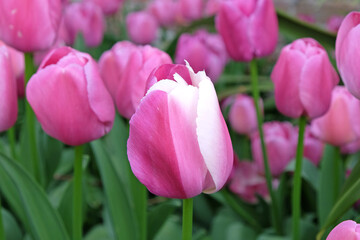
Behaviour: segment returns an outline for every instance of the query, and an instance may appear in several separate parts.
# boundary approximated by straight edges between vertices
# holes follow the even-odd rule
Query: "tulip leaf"
[[[112,239],[109,235],[108,231],[105,226],[101,225],[96,225],[98,226],[93,227],[86,236],[85,239],[86,240],[112,240]]]
[[[10,212],[6,211],[5,209],[1,209],[2,217],[4,226],[5,234],[5,239],[8,240],[18,240],[23,238],[22,235],[21,229],[17,223],[15,219]]]
[[[319,172],[316,166],[311,162],[308,159],[304,158],[303,161],[302,171],[301,174],[304,179],[316,190],[318,189],[319,179]],[[289,171],[294,171],[295,169],[295,161],[291,161],[287,167],[286,170]]]
[[[19,164],[5,156],[4,154],[0,153],[0,190],[23,223],[31,234],[33,239],[42,240],[46,240],[50,239],[55,240],[67,240],[69,237],[58,213],[51,205],[45,193],[42,189]]]

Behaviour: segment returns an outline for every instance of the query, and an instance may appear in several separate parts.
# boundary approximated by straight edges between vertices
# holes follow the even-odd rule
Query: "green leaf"
[[[308,159],[304,158],[303,161],[302,171],[301,174],[304,180],[305,179],[316,191],[319,187],[318,188],[319,183],[319,172],[316,166],[311,162]],[[295,171],[295,161],[291,161],[289,165],[287,166],[286,170],[289,171]]]
[[[247,227],[241,223],[239,222],[235,222],[237,223],[232,223],[228,228],[226,236],[226,240],[242,239],[251,240],[255,240],[257,235],[252,229]]]
[[[98,225],[94,227],[93,227],[85,237],[85,240],[112,240],[112,238],[110,237],[106,227],[102,225]]]
[[[10,212],[2,208],[1,210],[4,227],[5,233],[5,239],[8,240],[19,240],[23,238],[22,234],[21,229],[15,219]]]
[[[167,220],[163,226],[154,239],[155,240],[181,240],[182,232],[181,224],[180,223],[180,219],[176,216],[171,216],[171,217],[167,219]]]
[[[58,213],[51,205],[45,193],[42,189],[27,172],[22,169],[17,163],[0,153],[0,188],[3,194],[18,216],[31,234],[34,239],[41,240],[67,240],[69,238],[60,217]]]

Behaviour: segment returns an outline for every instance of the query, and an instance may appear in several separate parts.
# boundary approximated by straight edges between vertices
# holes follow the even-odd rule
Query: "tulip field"
[[[295,1],[296,12],[285,7],[283,1],[263,0],[0,0],[0,240],[256,240],[360,240],[360,14],[357,1],[342,1],[330,14],[326,11],[329,1],[319,1],[300,11],[301,1]],[[311,14],[310,9],[317,9],[322,15]]]

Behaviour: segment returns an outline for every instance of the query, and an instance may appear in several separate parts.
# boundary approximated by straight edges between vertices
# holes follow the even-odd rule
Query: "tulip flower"
[[[264,139],[267,150],[270,170],[273,176],[278,176],[284,171],[286,167],[295,156],[295,152],[297,140],[297,136],[296,132],[294,128],[290,123],[284,122],[268,122],[263,125],[264,133]],[[252,134],[251,139],[251,144],[252,154],[255,162],[262,173],[265,172],[263,164],[263,159],[261,148],[261,144],[259,135],[258,131]]]
[[[105,15],[112,15],[117,13],[122,6],[124,0],[85,0],[85,2],[90,2],[94,3],[99,6]]]
[[[151,14],[145,11],[141,11],[137,12],[133,12],[127,15],[126,20],[126,24],[129,37],[132,42],[139,44],[149,44],[154,41],[157,37],[159,28],[158,23],[155,17]]]
[[[358,53],[360,50],[358,44],[356,44],[357,39],[359,39],[360,35],[359,25],[360,23],[360,12],[351,12],[346,16],[341,25],[338,32],[336,42],[335,52],[337,65],[341,76],[343,81],[345,85],[348,89],[356,98],[360,99],[360,82],[359,63],[359,59]]]
[[[18,110],[17,99],[17,95],[16,80],[14,74],[11,57],[11,54],[8,48],[3,43],[0,47],[0,69],[1,67],[0,76],[0,132],[4,131],[10,128],[15,124],[17,117]]]
[[[204,3],[202,0],[178,0],[179,4],[179,8],[181,17],[186,21],[191,21],[196,20],[202,18],[203,15]]]
[[[127,146],[127,152],[132,171],[135,175],[153,194],[166,197],[184,199],[193,197],[202,193],[212,193],[221,189],[226,182],[231,172],[233,164],[233,156],[232,145],[225,121],[222,116],[214,86],[204,72],[194,73],[190,66],[168,64],[158,68],[152,76],[158,76],[157,80],[148,91],[130,121],[130,133]],[[165,77],[176,70],[172,80]]]
[[[97,139],[101,137],[111,130],[115,114],[113,102],[100,76],[96,62],[88,54],[79,52],[68,47],[63,47],[54,50],[48,54],[40,66],[36,74],[33,75],[27,84],[26,93],[27,98],[37,117],[42,127],[47,134],[69,145],[79,145]]]
[[[104,52],[99,61],[100,71],[106,86],[116,104],[117,109],[121,115],[129,119],[130,119],[138,106],[141,99],[145,94],[146,83],[149,75],[153,70],[155,68],[166,63],[172,63],[172,61],[168,54],[156,48],[149,46],[137,46],[127,41],[123,41],[114,45],[111,50]]]
[[[65,40],[68,45],[73,45],[75,41],[78,34],[81,33],[84,39],[86,46],[91,47],[95,47],[102,43],[103,38],[105,29],[105,21],[104,16],[100,8],[96,4],[89,2],[78,2],[70,4],[66,9],[64,16],[65,26],[67,30],[67,38],[63,40]]]
[[[245,134],[249,135],[250,134],[255,130],[257,129],[257,122],[256,111],[253,98],[250,97],[246,95],[240,94],[235,97],[234,102],[230,108],[229,113],[229,121],[231,126],[237,133],[241,134]]]
[[[360,225],[358,224],[354,221],[350,220],[346,220],[337,225],[329,234],[326,240],[360,240]]]
[[[338,86],[333,90],[331,104],[330,108],[326,114],[319,118],[313,120],[311,126],[311,132],[317,137],[323,141],[336,146],[341,146],[347,144],[356,140],[360,137],[360,126],[358,123],[358,119],[360,119],[360,104],[359,100],[354,97],[344,86]]]
[[[311,161],[315,166],[318,166],[322,158],[323,154],[324,147],[324,143],[317,138],[311,133],[310,126],[307,126],[305,130],[304,139],[304,157]]]
[[[182,34],[179,39],[176,51],[175,58],[175,63],[184,63],[184,60],[188,61],[194,70],[195,71],[200,71],[204,70],[213,82],[216,82],[220,76],[227,62],[228,55],[227,57],[225,46],[220,36],[216,34],[211,34],[205,30],[200,30],[193,34]]]
[[[250,61],[254,58],[270,55],[275,49],[278,37],[278,24],[275,9],[272,0],[230,0],[221,2],[216,19],[216,27],[223,39],[229,55],[236,61]]]
[[[354,141],[347,144],[341,146],[341,153],[346,154],[352,154],[358,152],[360,149],[360,138],[358,138],[358,139]]]
[[[167,27],[172,25],[175,23],[178,13],[178,5],[179,5],[177,1],[169,0],[155,0],[150,3],[150,4],[148,8],[148,11],[155,17],[157,21],[161,26],[165,26]]]
[[[57,37],[58,25],[59,27],[62,11],[62,4],[61,0],[0,0],[0,40],[4,41],[6,44],[19,50],[25,52],[30,52],[47,49],[53,44]]]
[[[326,24],[326,28],[330,31],[337,33],[339,29],[343,20],[344,20],[344,16],[332,15],[334,16],[332,16],[327,20]]]
[[[327,53],[319,43],[313,39],[309,38],[305,38],[296,40],[292,43],[284,47],[281,52],[278,60],[272,72],[271,77],[275,87],[275,102],[278,109],[281,113],[289,117],[296,118],[302,116],[306,116],[310,118],[314,118],[319,117],[324,114],[329,109],[332,89],[339,83],[339,77],[329,61]]]

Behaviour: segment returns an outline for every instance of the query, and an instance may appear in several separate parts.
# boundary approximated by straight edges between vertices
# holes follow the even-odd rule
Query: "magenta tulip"
[[[281,52],[278,60],[272,72],[271,77],[275,87],[275,100],[278,110],[283,114],[289,117],[296,118],[302,116],[306,116],[310,118],[314,118],[322,116],[329,109],[332,89],[338,84],[339,78],[335,70],[330,63],[327,53],[319,43],[313,39],[306,38],[296,40],[292,43],[284,47]]]
[[[360,119],[360,101],[353,96],[346,88],[341,86],[337,86],[333,91],[332,96],[331,105],[329,110],[326,114],[319,118],[313,120],[311,126],[311,132],[317,137],[323,141],[336,146],[341,146],[347,144],[356,140],[360,137],[360,126],[358,123],[358,119]]]
[[[126,20],[126,24],[128,33],[130,40],[137,44],[149,44],[153,42],[157,37],[159,28],[158,23],[155,17],[151,14],[145,11],[141,11],[137,12],[133,12],[127,15]]]
[[[188,61],[194,70],[195,71],[200,71],[204,70],[213,82],[216,82],[222,73],[225,66],[227,62],[228,57],[226,51],[225,46],[220,36],[216,34],[211,34],[205,30],[200,30],[193,34],[182,34],[179,39],[177,46],[175,57],[175,62],[180,64],[184,63],[184,60]]]
[[[324,143],[317,138],[312,134],[309,126],[307,126],[305,130],[304,141],[304,154],[303,152],[304,157],[311,161],[315,166],[318,166],[322,158],[323,154],[324,147]]]
[[[337,225],[329,234],[326,240],[360,240],[360,224],[358,224],[354,221],[350,220],[346,220]]]
[[[104,16],[100,8],[96,4],[89,2],[79,2],[77,3],[73,3],[67,6],[64,17],[65,25],[67,32],[68,36],[65,40],[68,45],[73,45],[75,41],[78,34],[82,34],[85,42],[86,46],[91,47],[95,47],[102,43],[103,38],[105,29],[105,21]]]
[[[60,22],[62,11],[62,4],[60,0],[0,0],[0,39],[10,46],[24,52],[30,52],[47,49],[53,44],[56,39],[58,28]]]
[[[220,109],[216,93],[213,84],[203,71],[195,74],[190,66],[186,67],[182,65],[168,65],[163,68],[159,68],[160,73],[154,73],[154,76],[166,76],[176,68],[182,70],[174,74],[174,80],[161,78],[149,90],[130,121],[130,134],[128,142],[128,156],[131,167],[135,175],[153,194],[171,198],[190,198],[200,194],[201,192],[212,193],[221,189],[226,182],[231,172],[233,164],[233,153],[230,137]]]
[[[111,130],[115,114],[114,105],[110,95],[106,89],[98,71],[97,63],[87,54],[79,52],[68,47],[62,47],[54,50],[45,58],[36,74],[31,77],[26,89],[26,96],[40,123],[45,132],[51,136],[69,145],[79,145],[100,138]]]
[[[278,37],[278,24],[275,9],[272,0],[230,0],[221,2],[216,19],[216,27],[224,41],[229,54],[235,61],[249,61],[254,58],[266,56],[272,53],[275,49]]]
[[[100,72],[109,91],[116,104],[118,110],[121,115],[129,119],[130,119],[138,106],[141,99],[145,94],[146,83],[149,75],[153,70],[155,68],[166,63],[172,63],[172,61],[168,54],[156,48],[149,46],[137,46],[127,41],[123,41],[114,45],[111,50],[104,52],[99,61]]]
[[[85,0],[85,2],[90,2],[94,3],[100,7],[105,15],[112,15],[117,13],[122,6],[124,0]]]
[[[297,136],[296,131],[293,126],[289,123],[285,122],[268,122],[263,125],[265,145],[266,145],[270,170],[273,176],[278,176],[284,171],[286,167],[295,156],[295,152],[297,140]],[[253,157],[255,162],[262,173],[265,173],[262,154],[261,145],[260,139],[258,131],[253,133],[251,137],[251,145]]]
[[[352,94],[356,97],[360,99],[360,71],[359,73],[360,59],[358,54],[360,50],[360,46],[356,43],[360,36],[360,12],[350,12],[345,18],[342,23],[340,27],[337,35],[335,52],[337,64],[340,74],[345,85]]]
[[[0,132],[4,131],[10,128],[15,124],[17,117],[18,112],[17,97],[16,79],[15,79],[13,67],[12,65],[11,54],[7,46],[6,47],[3,43],[0,47],[0,69],[1,67],[0,76]]]

